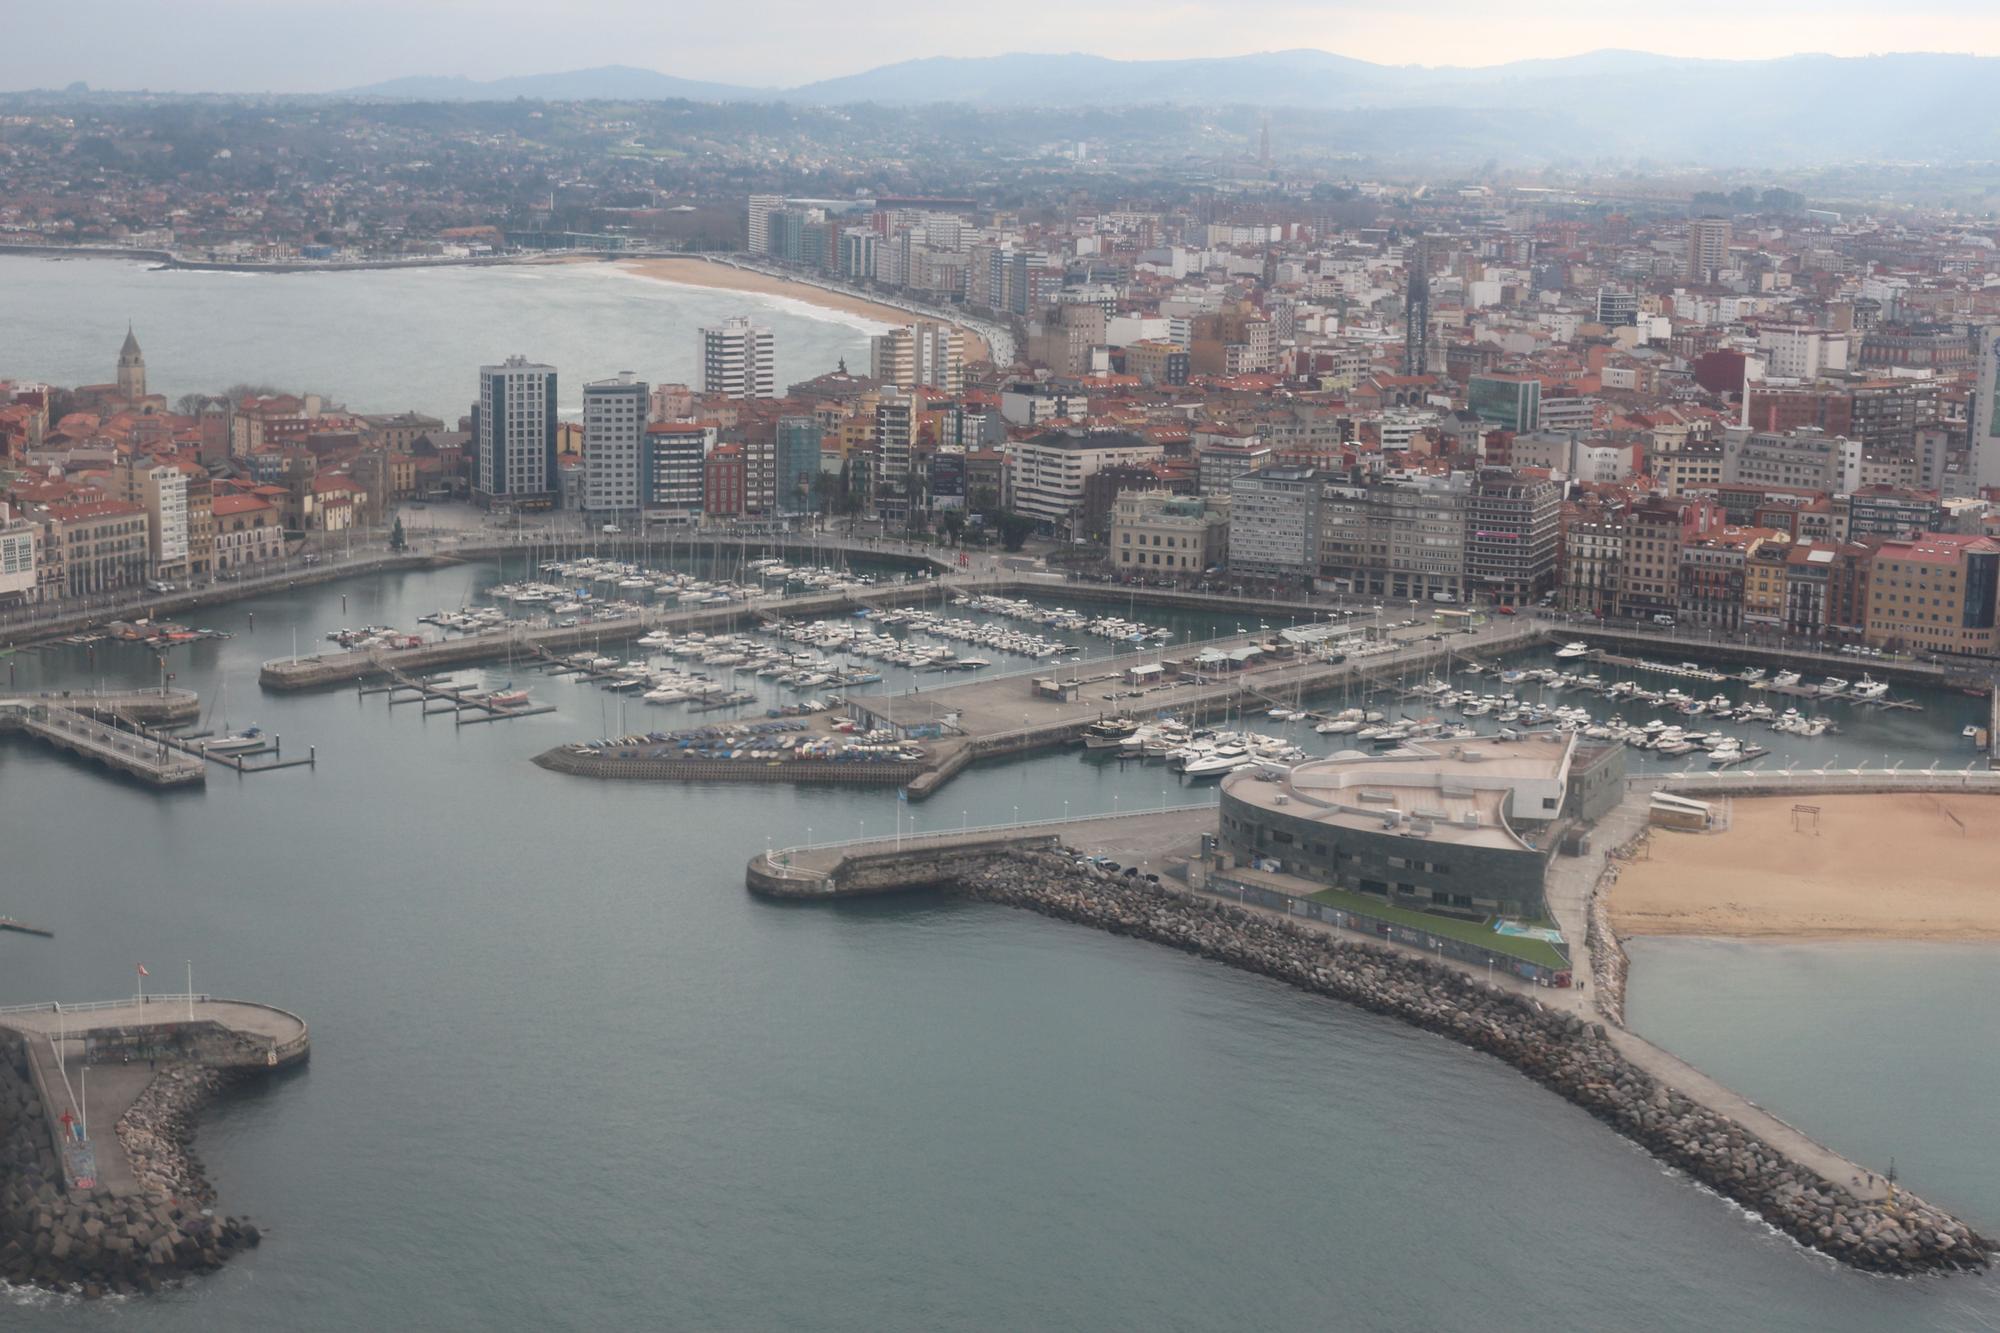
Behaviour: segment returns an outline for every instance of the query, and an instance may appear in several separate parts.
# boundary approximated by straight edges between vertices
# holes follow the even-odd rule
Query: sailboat
[[[254,724],[239,732],[230,732],[220,736],[212,736],[199,741],[203,751],[225,754],[259,748],[266,744],[259,727]],[[221,705],[226,687],[226,683],[218,685],[217,706]]]

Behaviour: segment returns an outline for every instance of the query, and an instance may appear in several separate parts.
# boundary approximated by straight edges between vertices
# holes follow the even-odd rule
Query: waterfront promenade
[[[192,1273],[213,1271],[239,1251],[260,1244],[259,1228],[222,1213],[191,1144],[199,1111],[215,1091],[229,1083],[297,1065],[310,1057],[307,1026],[296,1014],[252,1002],[184,992],[71,1005],[50,1003],[0,1008],[0,1282],[78,1293],[89,1299],[109,1293],[153,1292]]]
[[[142,736],[116,722],[160,724],[186,722],[198,715],[198,698],[192,691],[174,689],[111,691],[46,691],[0,696],[0,733],[15,731],[159,789],[198,785],[206,781],[206,763],[201,757]]]
[[[59,1149],[69,1187],[78,1188],[79,1163],[88,1162],[94,1184],[119,1195],[137,1192],[141,1185],[116,1126],[150,1083],[159,1061],[187,1060],[217,1071],[266,1070],[291,1066],[309,1058],[308,1024],[294,1013],[259,1003],[180,993],[76,1004],[46,1003],[0,1007],[0,1028],[23,1038],[53,1145]],[[65,1112],[76,1126],[90,1126],[87,1158],[76,1151],[79,1142],[63,1122]]]

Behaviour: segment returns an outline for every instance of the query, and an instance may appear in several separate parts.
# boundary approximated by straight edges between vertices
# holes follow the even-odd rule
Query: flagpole
[[[144,980],[146,975],[143,964],[136,965],[137,973],[138,997],[142,1009],[145,1002],[144,987]]]
[[[191,960],[187,960],[187,985],[188,1007],[188,1018],[190,1022],[194,1021],[194,994],[192,984],[192,969]]]

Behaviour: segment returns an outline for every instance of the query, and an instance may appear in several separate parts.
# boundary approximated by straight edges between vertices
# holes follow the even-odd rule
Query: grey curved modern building
[[[1243,769],[1226,777],[1221,794],[1218,842],[1240,862],[1375,898],[1396,906],[1468,917],[1546,918],[1543,884],[1548,860],[1568,826],[1592,820],[1619,801],[1624,768],[1618,747],[1582,747],[1574,735],[1549,733],[1508,740],[1486,738],[1372,754],[1349,751],[1282,771]]]

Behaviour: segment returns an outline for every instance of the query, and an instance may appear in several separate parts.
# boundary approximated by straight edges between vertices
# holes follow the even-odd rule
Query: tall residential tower
[[[475,438],[477,468],[476,497],[483,504],[501,503],[545,507],[555,503],[557,487],[556,442],[557,412],[557,371],[551,366],[531,362],[516,354],[497,366],[481,367]]]
[[[769,398],[775,396],[775,340],[771,329],[753,323],[746,317],[734,317],[719,325],[700,329],[702,385],[703,393],[734,398]]]
[[[642,461],[648,412],[649,386],[627,370],[614,378],[587,383],[583,392],[584,458],[583,509],[595,512],[636,511],[640,506]]]

